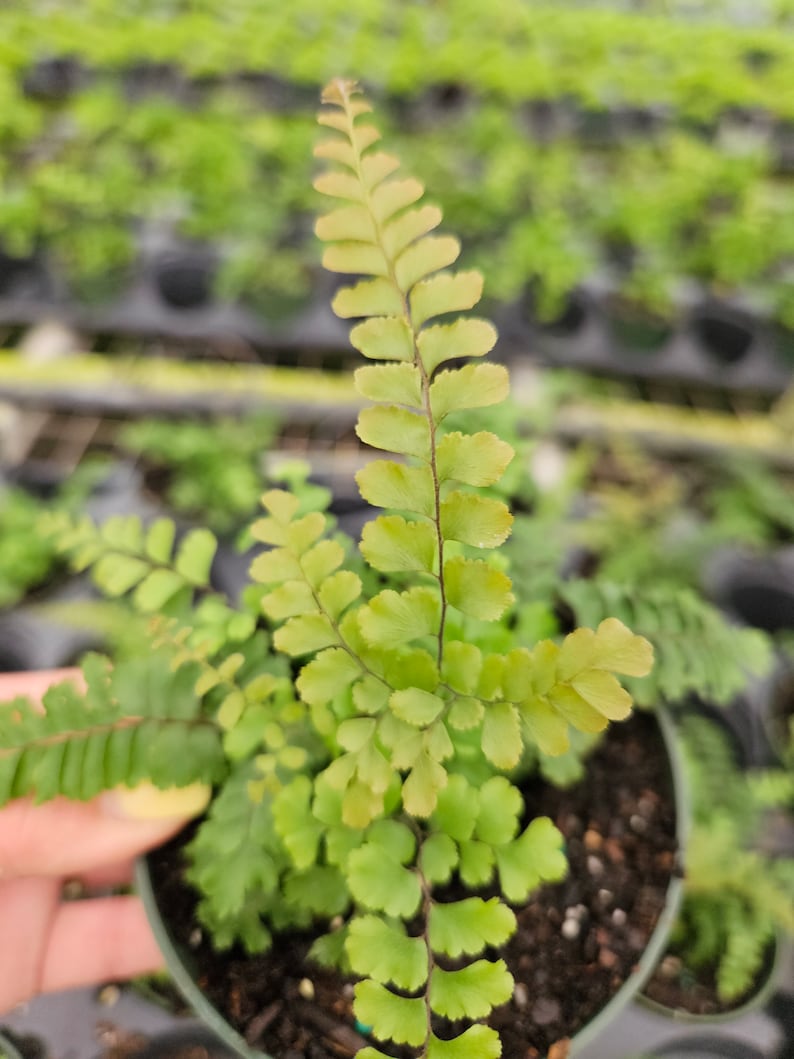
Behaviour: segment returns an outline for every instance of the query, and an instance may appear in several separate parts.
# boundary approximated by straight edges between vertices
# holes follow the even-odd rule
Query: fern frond
[[[41,711],[25,699],[17,699],[0,713],[0,803],[29,794],[39,803],[61,795],[82,800],[119,785],[132,786],[145,779],[160,787],[185,786],[197,781],[212,783],[222,780],[226,768],[220,734],[216,726],[203,715],[201,701],[194,692],[196,672],[188,667],[172,672],[168,657],[155,653],[146,658],[121,662],[113,669],[100,656],[89,656],[83,666],[88,691],[83,696],[70,681],[54,686],[45,693]]]
[[[649,706],[665,700],[675,702],[693,692],[716,704],[727,704],[745,687],[749,675],[760,675],[768,669],[772,656],[769,638],[760,631],[730,625],[718,610],[689,590],[663,586],[648,591],[639,586],[622,586],[596,580],[573,580],[560,586],[560,596],[572,608],[577,624],[594,625],[609,615],[616,616],[655,645],[656,664],[651,675],[640,683],[628,681],[627,686],[639,704]]]
[[[98,526],[88,517],[77,520],[60,511],[42,523],[42,531],[53,538],[60,552],[68,557],[75,570],[91,569],[92,577],[105,594],[114,597],[133,592],[136,609],[143,613],[159,613],[179,597],[181,601],[192,598],[193,590],[208,588],[210,568],[218,542],[207,529],[191,529],[174,548],[175,528],[169,519],[158,519],[145,529],[137,516],[113,516]]]
[[[443,422],[451,412],[499,403],[508,393],[508,375],[501,365],[474,364],[438,371],[452,360],[484,357],[495,344],[496,332],[488,321],[464,316],[442,324],[427,322],[475,307],[483,285],[478,273],[448,273],[461,250],[456,239],[433,233],[443,219],[437,207],[419,204],[425,189],[416,179],[395,177],[400,161],[376,149],[373,127],[363,119],[370,109],[352,82],[336,80],[325,89],[319,121],[334,134],[319,145],[315,154],[333,165],[315,181],[318,191],[347,203],[317,220],[317,235],[329,244],[323,262],[330,270],[370,277],[340,291],[333,304],[338,316],[368,316],[351,330],[351,343],[372,361],[386,362],[360,370],[355,378],[362,394],[379,403],[361,412],[356,430],[365,443],[394,453],[410,462],[383,460],[372,463],[356,477],[363,497],[372,505],[411,514],[418,523],[383,516],[370,530],[362,549],[379,567],[400,568],[416,563],[436,579],[439,608],[435,621],[439,663],[443,655],[443,632],[447,607],[454,605],[447,591],[446,543],[456,539],[479,548],[494,548],[509,534],[511,516],[503,502],[479,497],[466,490],[498,481],[513,455],[512,448],[488,432],[443,434]],[[430,528],[427,541],[421,536],[421,559],[412,537],[414,524]],[[465,584],[477,576],[474,567],[460,578]],[[496,617],[504,610],[504,601],[491,609]],[[453,590],[452,596],[459,601],[464,594]]]
[[[185,876],[202,894],[197,910],[200,921],[210,930],[215,946],[226,949],[239,939],[250,952],[262,951],[270,945],[271,935],[266,923],[266,915],[279,885],[281,874],[288,868],[289,860],[276,834],[269,797],[254,801],[247,796],[247,789],[255,774],[249,762],[233,771],[211,804],[209,812],[186,851],[190,865]]]
[[[415,1045],[426,1059],[499,1055],[498,1034],[484,1025],[461,1025],[449,1041],[437,1037],[438,1020],[482,1020],[509,996],[513,983],[502,962],[486,950],[504,943],[516,922],[506,903],[523,901],[543,880],[559,880],[567,870],[560,833],[548,817],[525,821],[522,795],[506,775],[527,748],[560,755],[567,747],[569,729],[593,733],[628,715],[633,701],[615,675],[642,676],[652,664],[652,647],[620,621],[599,614],[594,628],[522,648],[507,621],[480,642],[466,642],[465,625],[502,619],[514,600],[504,564],[487,556],[510,536],[513,516],[497,492],[514,451],[490,429],[468,430],[457,414],[499,404],[509,392],[506,369],[483,361],[497,338],[490,322],[466,314],[479,303],[483,281],[477,272],[455,271],[459,241],[439,231],[441,211],[422,202],[423,185],[398,174],[399,161],[376,147],[379,136],[353,83],[335,80],[325,91],[320,122],[329,132],[315,153],[327,164],[315,187],[339,201],[317,224],[328,268],[361,279],[339,290],[333,306],[342,318],[358,317],[350,341],[370,362],[355,375],[360,393],[373,403],[359,414],[356,431],[364,443],[392,457],[370,462],[356,477],[363,498],[384,510],[364,532],[360,552],[376,573],[371,594],[338,540],[329,539],[327,518],[283,489],[268,490],[250,535],[267,548],[252,564],[256,612],[235,612],[207,586],[215,540],[204,531],[190,533],[177,544],[168,523],[61,523],[54,528],[78,567],[90,566],[107,593],[130,596],[134,608],[157,615],[157,631],[184,692],[171,701],[154,678],[146,709],[117,694],[98,699],[123,748],[127,730],[148,725],[147,757],[137,747],[124,759],[127,778],[169,776],[197,756],[173,749],[167,762],[158,726],[181,725],[208,741],[201,778],[226,768],[231,773],[191,844],[189,876],[201,892],[200,916],[220,946],[239,938],[251,950],[268,946],[271,931],[337,915],[353,917],[324,951],[343,951],[359,981],[355,1004],[358,1017],[373,1024],[374,1037]],[[439,904],[437,890],[456,874],[470,888],[492,886],[499,897]],[[56,771],[31,754],[15,764],[9,786],[31,788]],[[270,644],[253,633],[264,615],[283,666],[254,665],[247,652],[269,654]],[[58,724],[91,733],[90,710],[69,701]],[[13,715],[29,743],[38,722],[21,708]],[[387,588],[379,574],[399,575]],[[384,1054],[365,1047],[360,1058]]]
[[[210,655],[229,643],[245,641],[254,633],[255,619],[250,613],[233,609],[222,595],[210,589],[210,571],[217,546],[216,537],[204,528],[193,529],[176,542],[175,526],[170,519],[158,519],[145,528],[137,516],[113,516],[98,526],[90,518],[75,519],[60,511],[43,522],[42,527],[77,571],[90,568],[92,578],[106,596],[127,597],[135,610],[145,616],[154,615],[155,642],[202,647]]]

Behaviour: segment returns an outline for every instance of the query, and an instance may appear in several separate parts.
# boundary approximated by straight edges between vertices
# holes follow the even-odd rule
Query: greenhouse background
[[[366,457],[353,427],[360,403],[350,372],[361,360],[330,304],[344,279],[324,270],[314,219],[325,208],[313,186],[320,90],[332,77],[356,78],[366,91],[385,141],[444,212],[443,229],[461,237],[463,265],[486,276],[482,309],[500,332],[493,358],[510,368],[513,396],[498,425],[519,455],[505,487],[517,512],[510,575],[535,601],[516,620],[535,640],[616,614],[655,644],[658,668],[635,697],[642,708],[663,702],[718,729],[730,751],[703,749],[702,770],[747,795],[702,808],[703,822],[731,820],[726,859],[735,868],[749,850],[758,883],[741,883],[755,925],[772,907],[759,881],[766,872],[782,879],[770,978],[757,1005],[699,1023],[672,1019],[635,1000],[601,1035],[571,1053],[576,1059],[702,1058],[783,1059],[794,1054],[794,172],[794,4],[789,0],[496,0],[492,5],[466,0],[201,0],[6,0],[0,17],[0,672],[72,666],[87,649],[126,653],[138,632],[82,571],[73,573],[41,526],[61,515],[175,517],[182,531],[203,522],[219,537],[212,584],[232,602],[242,599],[254,541],[243,532],[269,482],[291,485],[356,541],[368,512],[352,478]],[[82,1059],[176,1054],[173,1031],[216,1055],[189,1017],[169,1011],[158,988],[109,985],[41,998],[0,1020],[24,1056]]]

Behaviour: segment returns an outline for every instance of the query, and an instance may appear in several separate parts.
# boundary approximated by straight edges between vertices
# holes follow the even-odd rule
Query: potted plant
[[[683,746],[692,795],[693,825],[689,844],[682,907],[672,934],[670,948],[644,990],[642,1000],[679,1018],[725,1020],[764,1003],[775,987],[775,975],[785,935],[794,934],[794,860],[789,849],[765,848],[765,820],[769,809],[790,804],[794,793],[794,776],[783,767],[742,771],[738,766],[725,728],[707,717],[690,715],[682,721]]]
[[[505,503],[481,491],[500,479],[514,453],[493,431],[444,430],[448,414],[497,404],[508,394],[507,370],[482,360],[497,339],[489,322],[463,315],[480,300],[480,274],[449,271],[459,254],[457,239],[431,234],[442,219],[438,208],[418,204],[424,188],[414,179],[394,179],[398,160],[374,147],[379,136],[353,83],[337,80],[325,89],[320,123],[331,131],[315,151],[329,166],[315,186],[343,203],[316,223],[328,268],[366,278],[338,292],[334,309],[344,318],[361,318],[350,338],[371,362],[355,372],[359,394],[371,402],[357,418],[361,441],[401,457],[370,461],[356,477],[364,500],[386,510],[364,526],[358,559],[347,557],[342,541],[325,535],[326,519],[287,490],[269,489],[251,536],[266,547],[251,565],[252,585],[238,610],[207,589],[215,542],[208,529],[193,529],[175,546],[172,524],[113,518],[101,526],[59,518],[53,527],[62,545],[112,595],[131,593],[136,608],[152,615],[157,647],[112,665],[96,656],[85,660],[86,695],[67,685],[50,689],[41,714],[19,701],[1,715],[0,800],[21,795],[89,797],[103,788],[147,779],[160,787],[202,781],[216,786],[217,796],[204,822],[155,862],[158,903],[175,883],[178,909],[188,912],[184,877],[168,869],[188,855],[187,881],[201,894],[186,944],[196,950],[212,935],[211,975],[226,947],[296,961],[309,932],[317,973],[299,980],[295,993],[259,1008],[247,1039],[261,1041],[274,1020],[308,1019],[310,1037],[328,1031],[336,1049],[370,1059],[390,1055],[497,1057],[505,1018],[528,1003],[500,952],[517,931],[519,911],[541,882],[561,880],[568,869],[561,832],[524,787],[542,764],[578,757],[609,722],[627,719],[633,702],[614,674],[642,677],[652,667],[651,645],[615,618],[528,646],[513,632],[511,582],[498,558],[481,558],[505,542],[513,519]],[[643,776],[641,793],[625,797],[638,834],[655,826],[660,793]],[[310,1002],[331,991],[331,1010],[352,1009],[357,1023],[328,1027],[329,1011]],[[654,868],[664,871],[664,892],[675,869],[674,838],[670,834]],[[583,929],[578,904],[560,922],[561,936],[573,939]],[[226,980],[229,1021],[244,1002],[237,979]],[[596,879],[605,867],[588,846],[594,836],[576,838]],[[630,959],[629,978],[639,987],[647,961]],[[249,1055],[252,1046],[227,1026],[224,1038]],[[179,963],[176,981],[193,991],[192,974]],[[596,948],[610,982],[614,953]],[[643,752],[647,728],[631,741],[632,755]],[[657,909],[649,915],[649,931],[671,914]],[[208,1000],[197,999],[201,1013],[218,1021]],[[569,1044],[560,1039],[548,1054],[565,1055]],[[612,921],[625,924],[626,910],[616,909]],[[256,627],[263,612],[274,632]]]
[[[238,419],[227,417],[197,421],[190,419],[183,420],[143,418],[127,425],[120,436],[123,449],[140,459],[144,467],[147,487],[166,500],[169,509],[189,519],[199,519],[218,535],[233,535],[257,510],[265,474],[259,463],[271,442],[276,429],[275,417],[264,413],[246,415]]]
[[[628,274],[619,284],[617,290],[606,299],[607,319],[611,333],[619,348],[628,353],[653,353],[665,346],[672,336],[676,325],[676,313],[670,267],[665,261],[640,259],[634,262]]]
[[[1,483],[0,488],[0,543],[0,611],[16,605],[28,592],[45,583],[57,565],[57,554],[52,542],[36,534],[36,522],[45,508],[43,504],[21,487]]]

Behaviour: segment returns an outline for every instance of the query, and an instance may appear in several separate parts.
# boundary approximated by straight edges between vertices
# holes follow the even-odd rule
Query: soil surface
[[[671,876],[676,872],[675,810],[666,753],[654,717],[637,712],[629,721],[611,726],[601,746],[590,759],[585,781],[565,791],[537,781],[524,790],[528,818],[548,814],[565,835],[571,872],[563,883],[541,887],[525,907],[516,909],[519,929],[501,953],[516,980],[513,1000],[495,1011],[490,1020],[503,1038],[503,1059],[566,1059],[568,1040],[602,1008],[634,970],[662,910]],[[355,1026],[351,1010],[352,983],[305,960],[312,938],[301,934],[282,935],[271,952],[252,958],[236,950],[215,954],[194,919],[195,898],[181,879],[183,837],[160,849],[152,858],[153,878],[162,910],[176,940],[191,950],[198,967],[198,982],[213,1003],[252,1046],[280,1059],[339,1059],[370,1043]],[[409,1048],[394,1053],[406,1057],[417,1054]]]
[[[643,990],[643,994],[650,1000],[670,1010],[696,1016],[728,1015],[747,1004],[765,984],[772,970],[775,954],[774,944],[769,950],[757,978],[745,992],[730,1001],[723,1000],[718,996],[715,966],[706,966],[695,969],[685,964],[680,957],[673,953],[666,954]]]

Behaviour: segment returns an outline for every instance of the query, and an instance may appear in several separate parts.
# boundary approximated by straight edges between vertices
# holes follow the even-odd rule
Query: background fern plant
[[[395,176],[399,161],[376,147],[379,135],[354,84],[339,80],[325,89],[319,122],[329,132],[315,151],[328,165],[315,187],[339,202],[316,225],[327,268],[359,278],[336,295],[335,312],[356,319],[350,341],[371,362],[356,371],[356,386],[371,403],[361,411],[356,428],[363,442],[392,456],[372,460],[356,477],[363,499],[384,511],[365,526],[359,549],[368,571],[328,529],[327,517],[284,489],[268,490],[250,534],[266,547],[250,567],[255,587],[237,611],[207,586],[215,542],[208,530],[194,530],[177,544],[170,524],[115,520],[101,528],[60,518],[52,529],[77,566],[90,566],[105,589],[152,616],[159,649],[114,670],[94,659],[87,664],[88,695],[55,688],[47,694],[43,718],[19,702],[4,718],[3,796],[89,796],[101,787],[149,778],[161,786],[191,782],[198,772],[219,791],[190,848],[190,878],[202,895],[198,913],[220,947],[239,941],[252,952],[266,947],[277,930],[324,921],[334,926],[314,944],[314,955],[356,976],[354,1014],[380,1044],[361,1048],[358,1059],[383,1059],[392,1047],[409,1046],[428,1059],[500,1055],[499,1035],[483,1021],[512,995],[513,980],[497,950],[516,929],[513,909],[542,881],[560,879],[567,871],[561,835],[547,817],[525,823],[520,781],[538,751],[557,756],[568,750],[570,731],[595,733],[629,714],[633,702],[614,674],[641,678],[652,666],[652,646],[616,619],[529,646],[510,638],[507,620],[514,602],[510,579],[493,553],[510,534],[512,517],[505,502],[483,491],[500,480],[514,452],[494,431],[447,429],[449,415],[498,404],[509,392],[506,368],[483,361],[497,338],[491,323],[466,314],[480,299],[483,278],[476,272],[451,270],[461,250],[456,239],[435,232],[442,219],[417,180]],[[505,632],[497,652],[477,630],[502,620]],[[467,896],[444,900],[440,890],[455,877]],[[141,707],[133,692],[141,684],[149,690]],[[174,751],[184,734],[192,754]],[[273,640],[258,624],[266,616]]]
[[[794,858],[784,852],[767,852],[761,847],[767,810],[788,805],[794,791],[794,774],[782,767],[744,772],[737,766],[729,739],[719,725],[701,716],[689,715],[682,720],[681,734],[693,805],[693,828],[689,846],[683,905],[671,937],[670,950],[683,960],[682,980],[691,973],[713,975],[718,999],[727,1009],[741,1002],[756,985],[778,935],[794,933]],[[649,996],[657,998],[658,978],[649,983]],[[691,991],[694,982],[688,982],[683,992]]]

